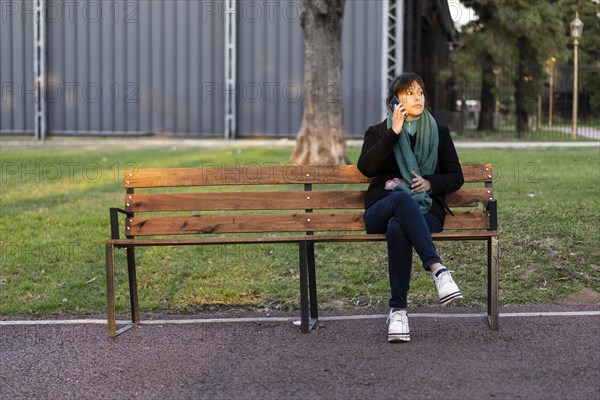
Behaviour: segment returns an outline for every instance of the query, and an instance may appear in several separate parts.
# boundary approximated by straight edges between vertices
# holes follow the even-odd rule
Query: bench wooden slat
[[[337,166],[333,165],[298,166],[263,166],[253,165],[230,167],[219,167],[215,165],[205,165],[199,168],[179,168],[157,169],[126,170],[124,182],[127,189],[141,188],[228,185],[258,185],[281,184],[343,184],[368,183],[369,179],[363,176],[354,165]],[[462,164],[462,168],[465,182],[492,182],[492,164]]]
[[[317,209],[355,209],[364,207],[364,197],[365,191],[316,191],[310,192],[297,191],[293,192],[226,192],[216,193],[212,192],[176,194],[132,194],[125,197],[127,211],[140,212],[179,211],[205,211],[228,210],[294,210]]]
[[[297,184],[319,183],[323,184],[332,183],[368,183],[369,179],[365,177],[352,165],[339,166],[333,165],[296,166],[292,165],[284,166],[264,166],[251,164],[246,166],[218,167],[214,165],[207,165],[200,168],[180,168],[129,170],[125,170],[125,188],[176,187],[182,186],[245,185]]]
[[[275,232],[328,231],[365,231],[363,212],[321,212],[309,213],[299,212],[301,213],[283,214],[266,213],[262,214],[237,214],[233,213],[221,214],[174,216],[142,217],[127,218],[127,231],[130,236],[205,234],[248,233]],[[486,211],[455,211],[454,216],[448,215],[444,227],[450,230],[456,229],[471,230],[477,229],[484,230],[489,229],[489,218]]]
[[[135,212],[195,211],[237,210],[265,210],[338,209],[362,209],[364,205],[364,199],[365,191],[320,191],[304,192],[298,191],[296,192],[226,192],[218,193],[212,192],[165,194],[133,194],[125,196],[126,211]],[[447,204],[451,207],[473,207],[479,204],[487,205],[489,199],[493,197],[493,190],[485,188],[465,188],[446,196]]]
[[[486,230],[490,228],[489,221],[489,215],[487,211],[481,210],[472,210],[466,211],[458,210],[454,210],[452,215],[447,215],[444,224],[444,230]]]
[[[285,232],[320,231],[349,231],[364,230],[363,213],[355,212],[325,213],[306,213],[302,212],[287,214],[223,214],[180,216],[156,217],[147,218],[141,217],[136,217],[128,220],[131,228],[129,234],[134,236],[153,235],[213,234],[243,233]]]
[[[445,198],[446,202],[450,208],[455,207],[476,207],[479,203],[487,207],[489,202],[493,197],[493,188],[462,188],[457,191],[446,195]]]
[[[491,183],[493,180],[493,174],[492,172],[493,168],[492,164],[461,164],[461,168],[463,173],[465,183],[483,182],[481,183]]]

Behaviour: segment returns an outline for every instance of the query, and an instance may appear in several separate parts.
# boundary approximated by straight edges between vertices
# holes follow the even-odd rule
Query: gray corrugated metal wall
[[[28,132],[34,132],[34,104],[33,43],[33,32],[32,17],[30,14],[26,22],[22,22],[21,18],[26,16],[18,11],[23,10],[28,1],[17,1],[9,3],[3,0],[0,5],[0,132],[9,131],[17,133]]]
[[[48,85],[44,93],[48,106],[48,133],[96,134],[152,132],[202,136],[222,136],[224,128],[224,34],[225,6],[222,1],[175,0],[165,1],[47,0],[46,4]],[[284,137],[293,136],[299,128],[302,116],[302,96],[308,91],[303,86],[303,44],[299,16],[302,0],[244,0],[237,3],[237,122],[237,136],[244,137],[261,135]],[[348,135],[361,137],[367,125],[377,122],[381,114],[380,99],[380,7],[377,2],[366,0],[347,0],[344,22],[344,87],[345,129]],[[2,110],[0,114],[0,132],[5,133],[33,132],[33,6],[30,0],[2,1],[2,17],[0,33],[0,76],[2,84]]]
[[[381,82],[382,67],[381,24],[381,15],[382,9],[380,1],[362,0],[347,0],[347,5],[345,10],[343,42],[343,63],[344,73],[343,78],[344,100],[344,126],[346,136],[362,137],[367,127],[381,121],[384,107],[382,103]]]
[[[223,82],[223,21],[207,14],[206,3],[194,1],[140,1],[114,2],[86,0],[82,2],[72,11],[73,19],[64,14],[64,22],[48,23],[48,97],[48,124],[50,132],[151,132],[188,134],[194,132],[214,133],[223,131],[223,104],[202,99],[208,87],[199,82]],[[64,95],[52,96],[53,88],[63,91]]]
[[[238,5],[238,38],[237,97],[238,101],[237,124],[237,133],[240,137],[257,135],[280,136],[291,136],[298,130],[301,122],[303,106],[302,98],[303,64],[303,36],[299,21],[301,2],[295,1],[283,1],[279,2],[267,1],[240,1]]]

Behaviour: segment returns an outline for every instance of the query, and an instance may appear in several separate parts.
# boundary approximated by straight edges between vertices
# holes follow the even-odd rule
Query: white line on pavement
[[[141,325],[193,324],[220,323],[246,323],[251,322],[255,323],[274,322],[290,322],[297,321],[299,317],[261,317],[257,318],[218,318],[196,319],[173,319],[145,320],[140,322]],[[95,324],[106,325],[107,321],[104,319],[72,319],[68,320],[14,320],[0,321],[0,326],[67,325],[91,325]],[[499,313],[500,318],[505,317],[558,317],[581,316],[600,316],[600,311],[577,311],[573,312],[525,312]],[[481,313],[446,314],[438,313],[410,313],[411,318],[483,318],[487,314]],[[387,317],[387,314],[375,314],[369,315],[332,316],[318,318],[322,321],[336,321],[370,319],[382,319]],[[130,321],[117,321],[118,324],[125,324]]]

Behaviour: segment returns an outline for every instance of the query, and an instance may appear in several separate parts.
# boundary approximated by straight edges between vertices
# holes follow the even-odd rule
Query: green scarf
[[[402,184],[397,185],[394,190],[402,190],[410,194],[419,205],[422,213],[424,214],[430,211],[432,204],[432,200],[427,192],[420,193],[416,193],[410,189],[413,181],[410,171],[414,171],[418,176],[425,176],[434,174],[438,159],[438,146],[439,142],[438,127],[436,122],[432,115],[426,110],[424,110],[417,122],[416,141],[414,152],[412,151],[409,136],[404,126],[398,140],[393,149],[395,157],[403,179],[410,185],[408,187]],[[392,114],[388,112],[387,127],[391,128]]]

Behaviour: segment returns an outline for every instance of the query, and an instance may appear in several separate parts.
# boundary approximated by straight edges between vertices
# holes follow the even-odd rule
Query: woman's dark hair
[[[423,90],[425,96],[426,104],[427,106],[427,95],[424,83],[422,79],[418,74],[411,72],[407,72],[399,75],[394,79],[390,85],[388,90],[388,94],[386,98],[386,106],[389,105],[392,98],[395,95],[399,92],[403,92],[409,88],[416,82]]]

